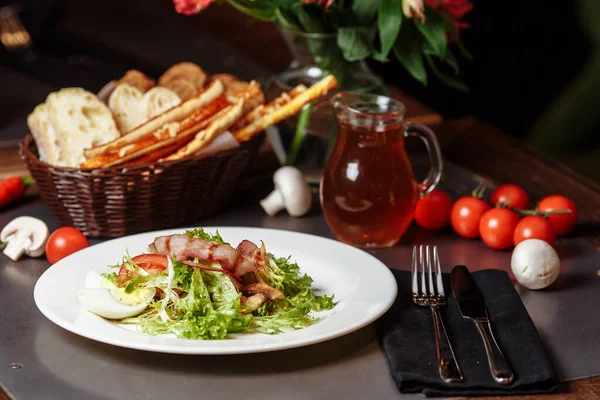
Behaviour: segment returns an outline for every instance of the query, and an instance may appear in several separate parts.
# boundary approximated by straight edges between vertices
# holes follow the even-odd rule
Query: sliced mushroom
[[[255,283],[245,286],[242,290],[243,294],[253,295],[260,294],[264,295],[267,299],[272,300],[280,300],[284,298],[282,292],[264,283]]]
[[[4,227],[0,233],[0,241],[7,243],[4,254],[14,261],[18,261],[24,253],[31,257],[38,257],[44,254],[45,250],[45,246],[49,235],[48,227],[44,222],[36,218],[26,216],[20,217],[13,220]]]
[[[256,294],[249,297],[242,296],[241,300],[241,304],[244,309],[243,312],[245,315],[251,313],[260,307],[267,299],[265,295],[261,293]]]

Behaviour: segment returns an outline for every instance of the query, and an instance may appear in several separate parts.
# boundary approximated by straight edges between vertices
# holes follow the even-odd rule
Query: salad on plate
[[[198,228],[179,234],[156,237],[146,253],[134,256],[124,255],[121,262],[110,267],[118,271],[99,274],[91,270],[86,277],[86,288],[78,290],[79,301],[88,311],[120,324],[136,325],[142,332],[152,335],[170,334],[187,339],[223,339],[230,333],[255,332],[273,334],[306,327],[318,321],[315,312],[330,310],[335,306],[332,296],[316,294],[309,276],[301,273],[299,266],[288,257],[279,258],[267,252],[264,243],[259,246],[245,239],[235,248],[223,240],[218,231],[212,234]]]

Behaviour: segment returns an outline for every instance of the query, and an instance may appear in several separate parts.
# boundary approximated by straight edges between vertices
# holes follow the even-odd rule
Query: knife
[[[454,267],[451,273],[451,284],[453,293],[462,315],[465,318],[471,319],[474,323],[484,343],[491,375],[497,383],[505,385],[511,384],[514,378],[514,374],[508,362],[499,347],[494,337],[483,297],[466,266],[459,265]]]

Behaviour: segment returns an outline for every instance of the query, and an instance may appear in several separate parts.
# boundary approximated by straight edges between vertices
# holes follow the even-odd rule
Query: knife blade
[[[473,321],[481,337],[484,344],[489,366],[490,372],[495,381],[500,384],[507,385],[513,382],[514,378],[514,374],[508,362],[504,356],[497,342],[494,337],[483,295],[471,275],[467,267],[463,265],[459,265],[454,267],[451,273],[451,282],[452,290],[462,316]]]

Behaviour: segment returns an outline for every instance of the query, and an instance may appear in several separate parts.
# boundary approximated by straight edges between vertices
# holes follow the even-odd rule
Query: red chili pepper
[[[3,180],[0,184],[0,207],[2,207],[22,196],[27,186],[31,185],[32,179],[28,177],[24,178],[21,178],[17,176],[9,176]]]

